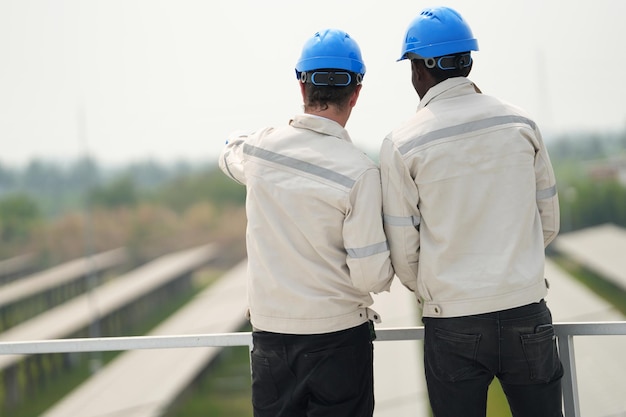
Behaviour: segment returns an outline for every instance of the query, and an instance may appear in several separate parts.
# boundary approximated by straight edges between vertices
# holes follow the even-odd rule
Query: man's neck
[[[332,105],[325,109],[305,109],[305,113],[317,116],[322,117],[335,121],[343,127],[346,125],[350,115],[350,110],[339,110],[336,106],[332,106]]]

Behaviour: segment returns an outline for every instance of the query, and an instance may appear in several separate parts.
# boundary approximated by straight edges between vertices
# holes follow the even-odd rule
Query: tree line
[[[117,168],[103,167],[91,158],[82,158],[68,163],[34,160],[22,168],[11,168],[0,163],[0,239],[3,247],[28,241],[33,231],[70,213],[82,213],[97,211],[101,217],[107,211],[118,214],[134,210],[141,211],[146,219],[158,212],[165,218],[176,216],[190,216],[206,218],[219,215],[224,207],[243,207],[245,199],[245,188],[226,178],[213,162],[192,164],[183,161],[172,164],[144,161]],[[626,132],[608,134],[570,135],[546,140],[557,178],[561,208],[561,230],[565,232],[608,222],[626,227],[626,185],[615,179],[594,179],[589,174],[588,165],[590,161],[600,162],[619,157],[626,159]],[[131,226],[145,234],[150,222],[146,220],[142,227]],[[145,214],[152,209],[152,215]],[[165,209],[171,214],[163,214]]]
[[[229,232],[227,226],[232,223],[241,224],[246,189],[226,178],[215,164],[185,164],[166,165],[150,161],[114,169],[101,167],[93,160],[83,159],[72,163],[63,165],[47,161],[34,161],[20,170],[0,166],[0,259],[18,255],[24,252],[46,253],[51,262],[78,256],[87,251],[105,250],[120,245],[131,245],[138,252],[151,252],[146,257],[209,238],[215,233],[226,239]],[[238,227],[230,227],[233,235],[241,231]],[[235,213],[239,220],[231,219]]]
[[[626,228],[626,146],[626,130],[621,132],[566,135],[551,139],[546,142],[556,175],[561,213],[561,231],[566,232],[606,223],[612,223]],[[621,180],[617,177],[598,178],[592,175],[592,168],[610,164],[622,166]]]

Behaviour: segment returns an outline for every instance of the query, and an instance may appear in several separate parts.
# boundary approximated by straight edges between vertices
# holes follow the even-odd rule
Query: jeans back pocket
[[[555,332],[552,326],[548,326],[534,333],[520,334],[522,346],[529,370],[529,378],[531,381],[544,382],[549,382],[562,374],[562,369],[558,354]]]
[[[428,364],[438,377],[444,380],[452,382],[467,379],[474,374],[479,344],[481,338],[481,334],[464,334],[438,328],[434,330],[434,339],[425,345],[426,353],[426,358],[430,363]]]

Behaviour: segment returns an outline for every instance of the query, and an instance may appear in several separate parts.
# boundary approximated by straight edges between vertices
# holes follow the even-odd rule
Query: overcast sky
[[[546,137],[579,130],[620,131],[626,128],[626,94],[624,41],[626,37],[626,1],[616,0],[451,0],[447,2],[350,0],[316,0],[307,2],[282,0],[0,0],[0,163],[19,166],[34,157],[68,159],[88,154],[105,163],[125,163],[150,158],[169,163],[181,158],[205,160],[217,157],[229,132],[287,123],[291,116],[301,111],[301,98],[293,69],[304,42],[320,28],[337,27],[346,30],[360,45],[367,70],[360,98],[347,127],[355,144],[376,155],[382,138],[395,126],[413,114],[419,100],[410,83],[409,63],[397,61],[406,27],[423,7],[443,4],[456,8],[468,21],[479,44],[470,78],[487,94],[495,95],[524,108],[536,119]]]

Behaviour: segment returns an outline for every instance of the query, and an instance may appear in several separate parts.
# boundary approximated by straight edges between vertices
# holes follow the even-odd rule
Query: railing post
[[[564,411],[565,417],[580,417],[580,411],[578,393],[578,388],[573,339],[573,335],[565,335],[561,336],[558,336],[559,353],[564,370],[564,374],[562,380],[562,386],[564,405]]]

